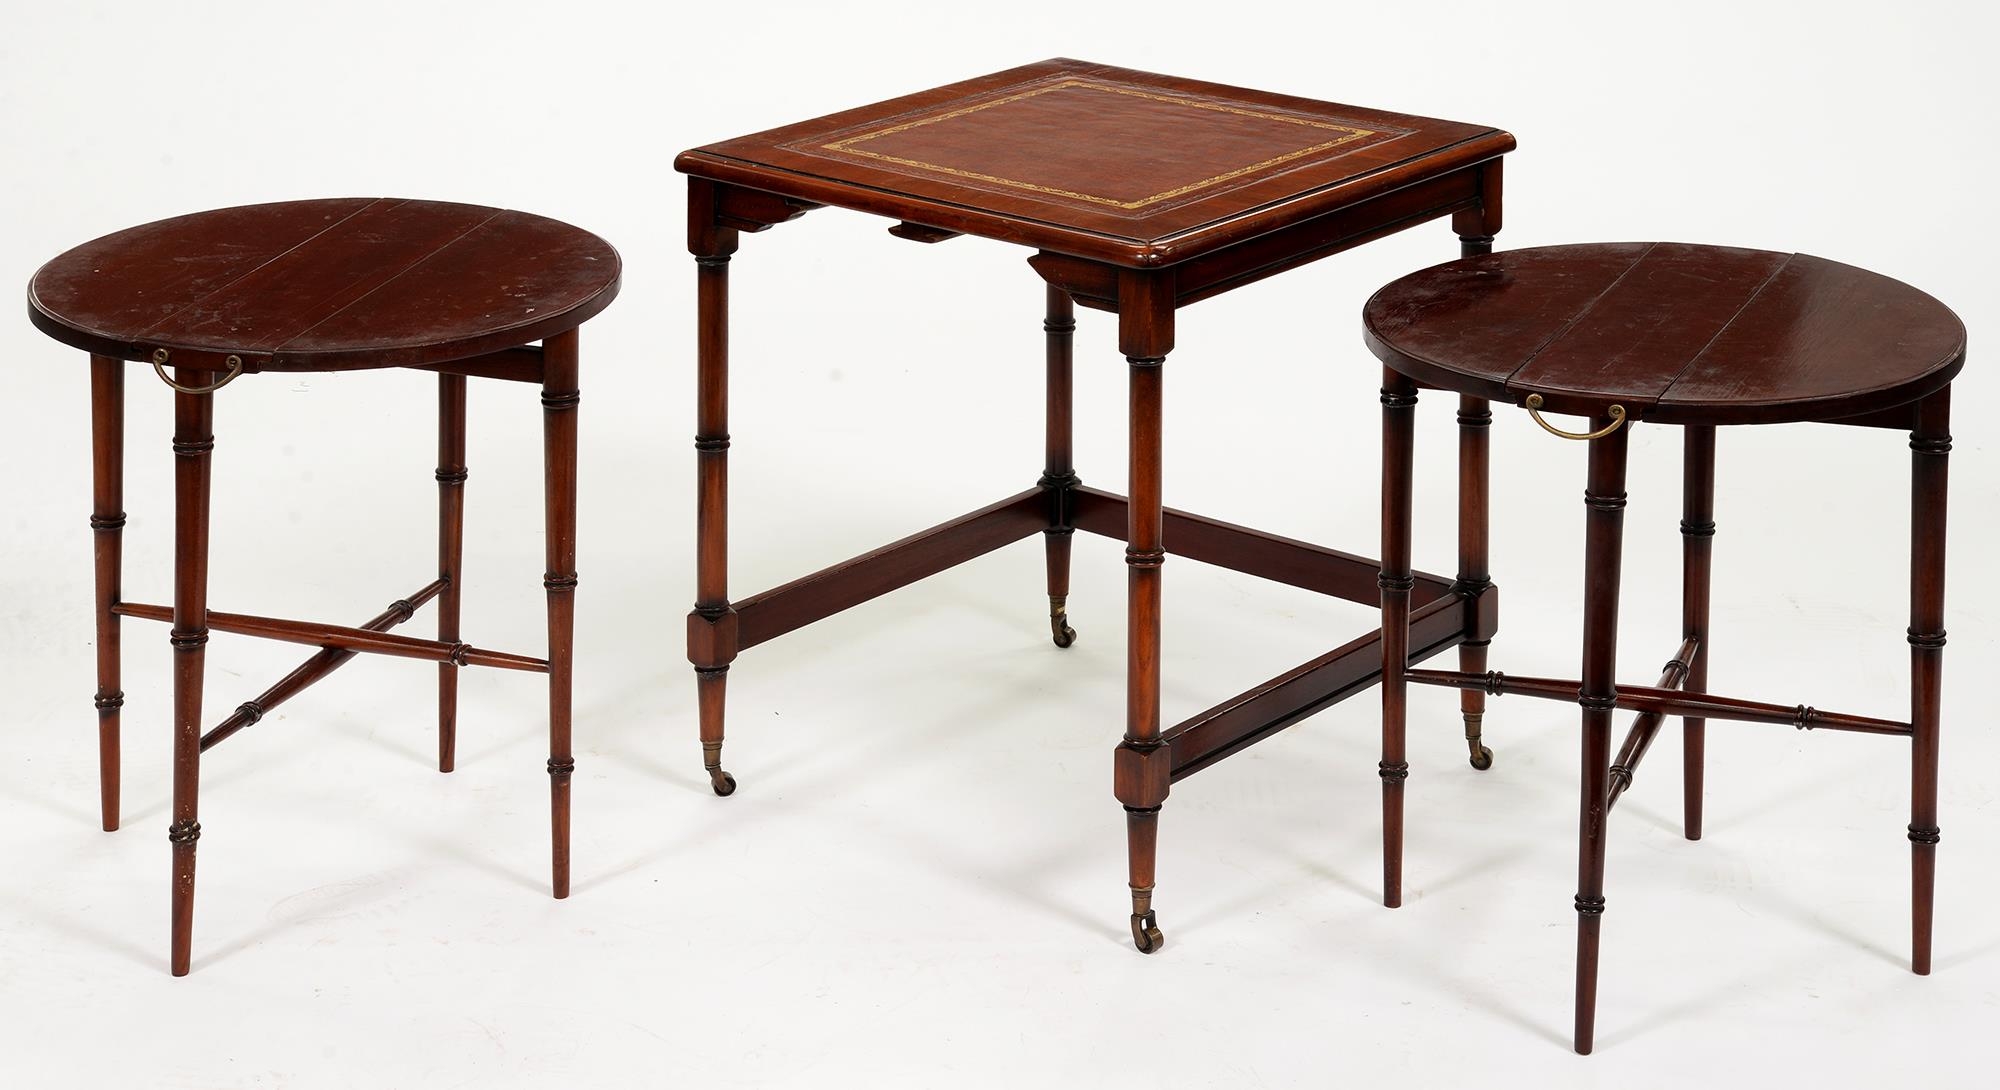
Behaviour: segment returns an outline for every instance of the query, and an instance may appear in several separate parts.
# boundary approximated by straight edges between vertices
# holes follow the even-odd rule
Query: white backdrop
[[[125,830],[96,831],[85,360],[16,320],[0,324],[11,407],[0,625],[9,759],[0,762],[0,1066],[16,1086],[896,1086],[1753,1085],[1801,1073],[1818,1085],[1977,1086],[2000,989],[1995,744],[1979,709],[1997,638],[1981,548],[2000,527],[1988,413],[1996,385],[1977,353],[1959,384],[1936,975],[1907,973],[1907,771],[1901,742],[1715,723],[1707,840],[1681,840],[1672,728],[1613,820],[1598,1055],[1569,1054],[1576,759],[1574,713],[1535,701],[1498,701],[1487,719],[1497,767],[1466,769],[1450,694],[1415,696],[1406,908],[1379,908],[1373,698],[1357,699],[1176,788],[1163,816],[1158,904],[1168,949],[1143,959],[1126,937],[1122,816],[1109,792],[1109,757],[1122,723],[1123,567],[1116,542],[1078,536],[1072,650],[1048,644],[1038,543],[1025,543],[748,654],[732,673],[728,761],[743,789],[718,801],[701,776],[681,618],[692,595],[693,272],[683,246],[678,149],[1058,54],[1513,130],[1503,246],[1652,238],[1805,250],[1906,278],[1991,330],[1992,16],[1983,4],[883,5],[106,3],[11,7],[0,43],[0,280],[22,286],[40,260],[112,229],[205,207],[322,195],[412,195],[532,209],[602,233],[627,259],[624,297],[585,330],[574,898],[548,899],[541,696],[535,677],[472,671],[465,679],[458,772],[431,772],[431,669],[366,657],[206,759],[194,975],[166,976],[169,673],[164,631],[127,625]],[[735,265],[734,591],[744,595],[1024,488],[1040,471],[1040,285],[1014,247],[972,240],[918,248],[832,209],[746,240]],[[1372,553],[1377,370],[1358,342],[1358,307],[1377,284],[1456,253],[1440,223],[1187,310],[1167,373],[1169,504]],[[1713,686],[1722,693],[1903,716],[1907,454],[1901,435],[1801,426],[1722,435]],[[219,401],[212,602],[219,608],[353,623],[431,576],[434,394],[427,375],[253,377]],[[1506,597],[1496,668],[1575,676],[1583,458],[1506,411],[1495,429],[1495,566]],[[1166,567],[1169,723],[1372,627],[1370,612],[1180,560]],[[541,644],[539,406],[527,388],[495,385],[472,394],[467,639],[531,653]],[[1678,435],[1641,426],[1634,437],[1622,676],[1647,684],[1677,641]],[[137,364],[129,377],[127,593],[165,601],[171,548],[167,396]],[[1078,466],[1087,483],[1123,488],[1124,372],[1106,316],[1085,313],[1078,342]],[[1418,566],[1451,570],[1449,410],[1422,413]],[[210,645],[210,709],[233,708],[302,655],[224,636]]]

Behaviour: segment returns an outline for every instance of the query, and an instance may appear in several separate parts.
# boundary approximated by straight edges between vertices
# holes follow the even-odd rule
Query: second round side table
[[[29,288],[29,317],[46,335],[91,354],[99,740],[103,828],[119,827],[121,617],[170,622],[174,660],[171,971],[184,976],[190,966],[201,756],[362,652],[436,662],[439,672],[438,763],[446,773],[454,767],[458,668],[480,666],[548,674],[553,892],[568,895],[572,655],[576,530],[578,327],[610,305],[620,287],[620,257],[599,237],[548,218],[476,205],[347,197],[229,208],[133,227],[72,249],[39,269]],[[358,627],[211,611],[207,602],[215,404],[220,391],[243,374],[390,368],[438,371],[440,523],[437,577]],[[461,640],[459,631],[467,380],[470,376],[539,384],[545,413],[547,657],[483,650]],[[174,394],[175,522],[174,586],[171,606],[128,602],[121,586],[125,361],[145,361]],[[203,734],[205,645],[212,630],[318,647],[306,662]],[[439,604],[438,639],[420,639],[389,632],[434,598]]]
[[[1617,243],[1541,247],[1456,261],[1407,275],[1378,291],[1365,309],[1366,343],[1383,362],[1383,613],[1385,634],[1407,628],[1413,484],[1413,420],[1420,387],[1524,407],[1547,432],[1586,446],[1581,677],[1557,680],[1470,671],[1412,670],[1394,655],[1383,661],[1384,730],[1404,731],[1408,683],[1573,702],[1581,709],[1575,1049],[1593,1051],[1609,820],[1668,716],[1683,720],[1685,836],[1700,839],[1707,722],[1764,723],[1907,739],[1910,744],[1911,966],[1920,975],[1931,971],[1945,601],[1946,499],[1951,383],[1966,361],[1966,329],[1938,300],[1889,277],[1811,255],[1672,243]],[[1717,428],[1804,422],[1841,425],[1850,436],[1880,429],[1906,430],[1910,449],[1908,719],[1887,719],[1708,693]],[[1615,678],[1629,435],[1639,424],[1681,427],[1684,443],[1682,639],[1654,686],[1621,684]],[[1590,430],[1574,433],[1542,419],[1542,412],[1585,416]],[[1622,748],[1612,751],[1613,717],[1618,710],[1636,713]],[[1826,546],[1830,537],[1811,528],[1798,540]]]

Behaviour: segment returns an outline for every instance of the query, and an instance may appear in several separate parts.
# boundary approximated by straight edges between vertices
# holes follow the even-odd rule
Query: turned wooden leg
[[[1487,400],[1461,395],[1457,419],[1459,426],[1459,489],[1458,522],[1459,558],[1456,591],[1476,596],[1485,593],[1492,585],[1489,568],[1489,502],[1491,409]],[[1469,760],[1474,769],[1483,771],[1491,768],[1494,754],[1482,741],[1486,694],[1479,689],[1461,689],[1460,702]],[[1466,641],[1459,646],[1460,670],[1469,674],[1486,672],[1490,639]],[[1484,243],[1487,253],[1491,246],[1490,236]]]
[[[1712,425],[1684,427],[1683,546],[1683,639],[1694,641],[1695,649],[1682,689],[1688,693],[1707,692],[1712,559],[1715,452],[1715,429]],[[1692,717],[1683,720],[1683,762],[1684,836],[1690,840],[1699,840],[1702,836],[1705,752],[1705,719]]]
[[[1050,621],[1053,642],[1061,649],[1073,645],[1076,635],[1067,618],[1066,603],[1069,591],[1072,544],[1075,530],[1070,518],[1070,491],[1080,483],[1073,466],[1072,441],[1074,305],[1070,294],[1049,284],[1045,322],[1047,373],[1046,441],[1045,469],[1039,483],[1051,497],[1050,524],[1045,534]]]
[[[1605,906],[1604,883],[1611,735],[1616,696],[1615,679],[1617,630],[1628,425],[1590,442],[1588,469],[1582,667],[1579,699],[1582,725],[1578,893],[1574,899],[1578,918],[1578,948],[1575,1003],[1575,1051],[1584,1055],[1593,1049],[1601,922]],[[1593,430],[1610,426],[1611,417],[1593,419]]]
[[[578,379],[578,331],[573,329],[543,341],[543,394],[545,437],[545,588],[547,597],[549,666],[549,759],[546,765],[551,778],[552,830],[552,887],[555,898],[567,898],[570,886],[570,794],[574,765],[572,748],[574,603],[576,584],[576,522]]]
[[[1132,933],[1135,945],[1143,954],[1159,951],[1164,941],[1153,905],[1158,814],[1171,786],[1171,749],[1161,739],[1161,578],[1163,563],[1162,383],[1164,359],[1172,347],[1174,291],[1171,279],[1157,273],[1131,272],[1120,275],[1120,343],[1129,365],[1129,492],[1126,560],[1128,568],[1127,728],[1114,760],[1114,793],[1127,811]]]
[[[708,240],[713,252],[698,253],[698,421],[696,441],[698,468],[698,506],[696,524],[697,598],[688,620],[688,655],[697,675],[699,730],[704,765],[714,794],[728,797],[736,788],[736,779],[721,767],[727,670],[737,651],[737,615],[730,606],[727,591],[727,458],[730,441],[727,428],[728,374],[728,261],[735,244],[734,232],[721,232]]]
[[[466,403],[467,381],[464,375],[439,375],[439,454],[435,477],[439,486],[438,570],[443,586],[438,599],[438,640],[449,643],[459,643],[461,632],[464,485],[467,478],[466,455]],[[454,770],[459,666],[446,662],[438,665],[438,768],[441,773]]]
[[[173,621],[170,641],[174,651],[174,707],[172,819],[168,834],[172,849],[172,867],[170,967],[174,976],[185,976],[190,969],[196,849],[201,830],[198,820],[201,721],[207,626],[207,592],[211,464],[213,445],[213,395],[175,393],[175,426],[172,447],[175,458],[175,549]],[[200,387],[213,377],[206,372],[177,366],[175,379],[185,386]]]
[[[1405,748],[1410,599],[1415,580],[1411,573],[1411,535],[1414,429],[1417,388],[1410,379],[1392,370],[1385,370],[1382,391],[1381,569],[1378,578],[1381,609],[1382,682],[1381,759],[1378,768],[1382,786],[1383,904],[1393,908],[1401,905],[1404,795],[1408,766]]]
[[[124,361],[95,355],[91,358],[93,507],[89,522],[94,540],[97,676],[95,703],[97,714],[102,829],[114,832],[120,825],[120,723],[124,696],[121,686],[122,652],[120,617],[112,611],[122,597],[122,533],[126,519],[123,504],[124,435]]]
[[[1491,412],[1486,400],[1461,395],[1458,422],[1460,426],[1459,495],[1459,569],[1456,581],[1461,592],[1481,593],[1491,586],[1488,555],[1490,438]],[[1502,222],[1502,161],[1496,159],[1480,168],[1480,204],[1454,213],[1453,228],[1459,239],[1461,259],[1490,254]],[[1474,770],[1490,769],[1494,756],[1482,739],[1486,694],[1476,689],[1461,689],[1460,702],[1469,760]],[[1487,668],[1490,639],[1463,642],[1459,648],[1460,670],[1466,673],[1483,673]]]
[[[1911,621],[1907,637],[1911,647],[1912,799],[1908,836],[1912,846],[1912,969],[1925,976],[1931,972],[1936,847],[1940,839],[1937,814],[1943,649],[1946,641],[1944,602],[1948,455],[1951,448],[1948,387],[1921,402],[1910,442],[1913,455],[1911,578]]]
[[[1153,907],[1158,815],[1170,783],[1170,750],[1160,742],[1160,578],[1165,555],[1162,545],[1161,452],[1161,384],[1164,357],[1132,357],[1130,363],[1130,501],[1128,509],[1128,702],[1127,729],[1116,758],[1114,786],[1127,814],[1133,940],[1140,952],[1155,953],[1164,942]]]

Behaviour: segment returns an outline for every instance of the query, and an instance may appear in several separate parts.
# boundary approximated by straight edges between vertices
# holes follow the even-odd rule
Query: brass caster
[[[1050,620],[1053,642],[1059,648],[1068,648],[1075,642],[1076,634],[1067,621],[1066,596],[1052,596],[1050,600]]]
[[[1063,616],[1058,615],[1051,618],[1051,626],[1053,642],[1059,648],[1068,648],[1075,642],[1076,632],[1067,623]]]
[[[729,773],[718,770],[710,771],[711,786],[716,796],[725,797],[730,795],[736,790],[737,784],[735,778]]]
[[[1157,925],[1155,913],[1150,910],[1142,914],[1131,915],[1131,928],[1135,946],[1141,953],[1151,954],[1160,950],[1164,944],[1164,937]]]
[[[1491,768],[1493,764],[1493,754],[1490,748],[1480,745],[1472,752],[1469,758],[1469,762],[1472,768],[1479,771],[1485,771]]]

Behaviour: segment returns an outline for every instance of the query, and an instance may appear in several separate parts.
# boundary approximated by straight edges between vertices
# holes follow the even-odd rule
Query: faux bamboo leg
[[[1072,442],[1074,305],[1070,294],[1050,284],[1047,288],[1045,329],[1047,381],[1045,469],[1039,485],[1050,492],[1052,503],[1050,525],[1045,534],[1050,621],[1053,642],[1061,649],[1071,646],[1077,636],[1067,619],[1066,603],[1069,591],[1072,544],[1075,531],[1069,519],[1069,491],[1080,482],[1073,468]]]
[[[1590,442],[1588,471],[1582,666],[1579,699],[1582,723],[1578,892],[1574,904],[1579,917],[1575,1004],[1575,1051],[1587,1055],[1593,1048],[1606,851],[1606,823],[1612,724],[1616,701],[1615,672],[1627,442],[1629,425]],[[1613,421],[1608,417],[1593,419],[1593,429],[1604,428]]]
[[[91,372],[93,468],[93,506],[89,522],[94,538],[97,675],[95,699],[98,721],[101,820],[104,831],[114,831],[120,826],[121,714],[124,698],[121,686],[122,654],[120,617],[112,611],[122,595],[122,533],[126,519],[123,507],[124,433],[124,360],[93,355]]]
[[[736,614],[730,606],[727,592],[728,348],[728,253],[698,254],[698,418],[696,444],[698,464],[697,557],[697,599],[688,620],[689,658],[696,669],[700,739],[704,764],[714,794],[728,797],[736,788],[736,778],[721,768],[727,671],[736,653]],[[727,244],[733,249],[733,234]]]
[[[1165,357],[1172,349],[1175,293],[1170,274],[1130,272],[1120,274],[1120,343],[1129,365],[1129,491],[1126,560],[1128,567],[1127,717],[1124,738],[1114,757],[1114,794],[1126,808],[1132,912],[1130,921],[1134,944],[1143,953],[1155,953],[1165,944],[1153,905],[1158,815],[1171,786],[1171,749],[1161,740],[1161,578],[1163,563],[1162,380]]]
[[[1162,358],[1130,358],[1130,501],[1128,509],[1128,724],[1120,756],[1131,754],[1135,764],[1164,770],[1171,756],[1160,742],[1160,649],[1161,571],[1165,557],[1162,542],[1161,454]],[[1126,803],[1134,944],[1144,953],[1156,952],[1164,942],[1151,901],[1154,887],[1158,817],[1166,786],[1160,782],[1155,798],[1141,797]],[[1165,775],[1134,777],[1144,784],[1166,780]]]
[[[1457,418],[1459,426],[1459,498],[1458,521],[1459,555],[1457,590],[1474,595],[1483,593],[1492,586],[1489,568],[1490,451],[1491,409],[1487,400],[1461,395]],[[1482,741],[1486,694],[1477,690],[1461,690],[1460,701],[1469,761],[1473,769],[1483,771],[1491,768],[1494,754]],[[1487,668],[1490,639],[1462,642],[1459,647],[1460,671],[1482,674]]]
[[[1414,580],[1411,570],[1411,536],[1414,430],[1417,389],[1411,379],[1385,368],[1382,392],[1381,570],[1378,577],[1381,611],[1382,682],[1381,759],[1378,767],[1382,788],[1383,905],[1393,908],[1401,905],[1404,797],[1408,768],[1405,746],[1410,603]]]
[[[172,820],[168,834],[172,849],[172,870],[170,965],[173,976],[185,976],[190,969],[196,849],[201,830],[198,820],[198,801],[203,685],[205,660],[211,464],[213,445],[213,395],[175,393],[175,426],[172,447],[175,458],[175,497],[176,517],[173,619],[170,643],[174,651],[174,706]],[[210,374],[176,367],[177,381],[197,388],[211,379]]]
[[[1461,395],[1458,421],[1460,426],[1459,511],[1459,570],[1456,581],[1461,590],[1477,594],[1491,586],[1488,551],[1491,408],[1485,400]],[[1461,259],[1490,254],[1502,222],[1502,161],[1496,159],[1481,168],[1481,203],[1453,214],[1453,226],[1461,244]],[[1494,754],[1482,741],[1486,694],[1475,690],[1461,690],[1460,703],[1469,760],[1474,770],[1490,769]],[[1491,640],[1483,639],[1459,644],[1460,670],[1467,672],[1485,672]]]
[[[457,644],[461,634],[464,485],[467,478],[466,456],[466,408],[467,380],[463,375],[439,375],[439,454],[435,477],[439,486],[439,520],[438,569],[443,586],[438,599],[438,640]],[[455,766],[459,666],[451,662],[438,665],[438,771],[451,772]]]
[[[574,603],[576,584],[576,519],[578,380],[578,332],[574,329],[545,340],[543,347],[543,394],[545,433],[545,588],[547,597],[549,681],[549,735],[552,819],[552,887],[555,898],[567,898],[570,886],[570,794],[574,765],[572,748]]]
[[[1913,454],[1911,577],[1911,620],[1907,638],[1911,647],[1912,737],[1912,803],[1908,836],[1912,846],[1912,969],[1925,976],[1931,972],[1936,848],[1940,838],[1937,811],[1943,649],[1945,644],[1944,603],[1948,455],[1951,448],[1949,428],[1949,386],[1920,404],[1910,444]]]
[[[1682,689],[1690,694],[1707,692],[1712,549],[1715,530],[1714,515],[1715,428],[1711,426],[1684,427],[1683,546],[1683,638],[1697,641]],[[1691,841],[1702,837],[1705,753],[1705,718],[1688,718],[1683,721],[1684,836]]]

